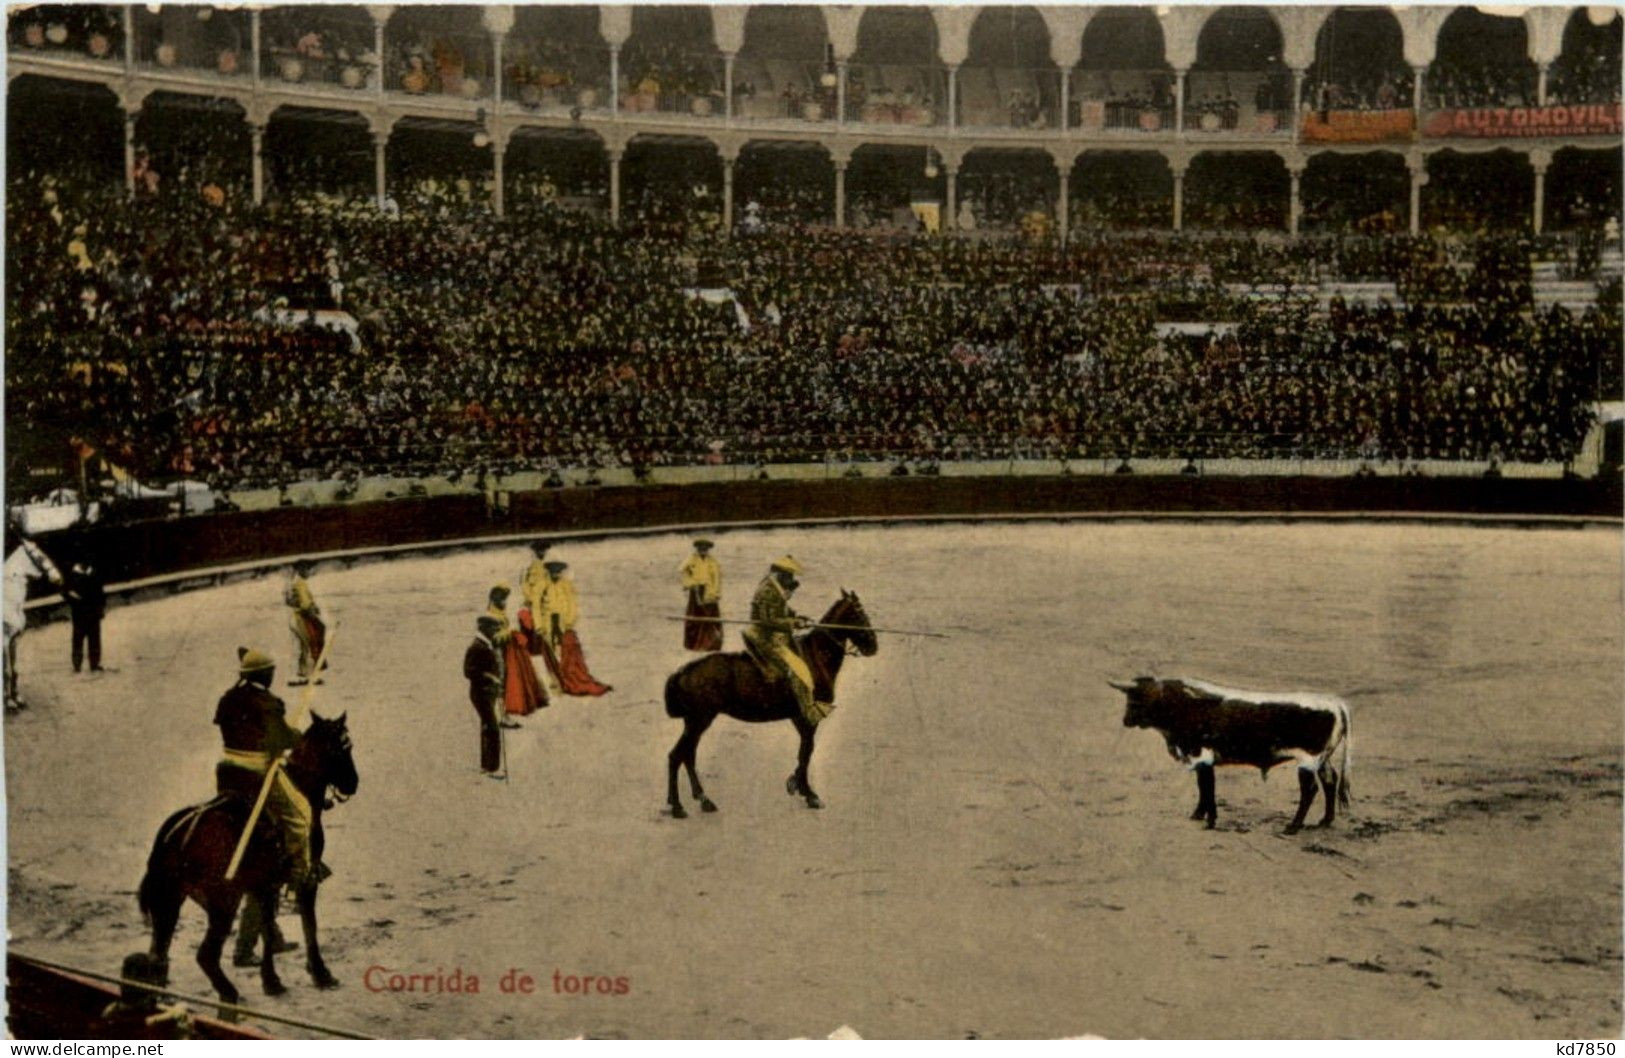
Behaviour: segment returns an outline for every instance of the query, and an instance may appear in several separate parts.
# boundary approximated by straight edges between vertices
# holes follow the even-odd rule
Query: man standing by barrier
[[[680,567],[681,583],[688,595],[686,616],[699,619],[685,622],[683,644],[685,649],[702,652],[719,651],[723,643],[720,603],[722,574],[719,561],[710,554],[713,544],[711,540],[702,538],[694,541],[695,552]]]
[[[79,673],[82,669],[87,646],[90,671],[94,673],[102,671],[101,623],[105,614],[106,600],[104,581],[89,559],[74,563],[64,581],[63,596],[69,606],[71,619],[71,659],[74,672]]]

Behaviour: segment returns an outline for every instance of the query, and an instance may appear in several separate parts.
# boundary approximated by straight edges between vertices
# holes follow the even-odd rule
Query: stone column
[[[1065,245],[1069,238],[1070,206],[1069,186],[1070,182],[1070,166],[1062,164],[1059,168],[1059,183],[1056,213],[1058,237],[1061,244]]]
[[[492,98],[495,106],[500,107],[502,103],[504,94],[503,53],[503,34],[491,32],[493,63],[493,77]],[[498,215],[502,213],[499,208]]]
[[[492,208],[495,215],[499,218],[505,216],[505,154],[508,143],[508,136],[493,136],[491,144],[493,160],[493,177]]]
[[[838,230],[844,229],[846,225],[846,194],[845,179],[848,161],[837,157],[832,162],[834,169],[834,227]]]
[[[1412,67],[1413,71],[1413,98],[1412,103],[1418,131],[1420,130],[1424,108],[1426,65],[1417,65]]]
[[[381,99],[385,92],[386,74],[385,31],[385,19],[380,19],[375,16],[374,21],[375,28],[373,53],[377,56],[378,67],[375,73],[376,91]]]
[[[734,199],[734,180],[737,155],[724,154],[721,156],[723,181],[722,226],[724,237],[730,237],[733,229]]]
[[[1071,69],[1061,69],[1060,74],[1060,110],[1056,127],[1064,130],[1069,128],[1070,91]]]
[[[1421,191],[1429,179],[1426,169],[1426,156],[1419,156],[1413,159],[1406,159],[1410,177],[1409,213],[1408,230],[1411,235],[1417,235],[1420,231]]]
[[[1290,118],[1295,134],[1298,126],[1298,116],[1302,110],[1302,104],[1303,86],[1307,70],[1300,68],[1293,68],[1291,72],[1292,78],[1292,89],[1290,109]]]
[[[1535,235],[1542,234],[1544,227],[1544,207],[1546,174],[1552,160],[1551,151],[1542,149],[1529,151],[1529,159],[1534,175],[1532,218],[1532,229]]]
[[[733,81],[735,54],[727,51],[724,55],[724,81],[725,103],[724,115],[726,119],[731,121],[734,115],[734,100]]]
[[[1538,69],[1537,92],[1537,104],[1543,107],[1547,105],[1549,64],[1539,64]]]
[[[1301,178],[1305,167],[1301,166],[1288,167],[1290,184],[1289,197],[1289,234],[1295,236],[1299,234],[1302,214],[1301,191]]]
[[[620,220],[621,196],[620,175],[620,166],[623,153],[623,149],[612,148],[607,151],[610,169],[609,202],[611,224],[619,225]]]
[[[264,197],[263,147],[264,123],[250,123],[252,159],[252,197],[255,205],[263,205]]]
[[[126,193],[133,196],[136,190],[134,173],[136,125],[140,111],[132,110],[126,112],[124,116],[124,162]]]
[[[618,116],[619,110],[619,86],[620,82],[619,69],[619,45],[610,45],[610,74],[609,107],[612,116]]]
[[[135,44],[134,11],[133,5],[126,4],[122,9],[122,24],[124,36],[124,66],[126,76],[133,76],[135,61]]]
[[[1173,195],[1172,210],[1173,230],[1180,233],[1183,229],[1183,203],[1184,179],[1188,167],[1188,163],[1171,164],[1173,180]]]
[[[958,126],[957,107],[957,64],[950,64],[948,68],[947,97],[948,119],[948,127],[955,130]],[[951,187],[952,176],[949,177]]]
[[[840,60],[837,64],[837,122],[843,125],[846,121],[847,63]]]
[[[1182,135],[1184,131],[1184,106],[1186,69],[1176,69],[1175,102],[1175,133]]]
[[[261,49],[262,44],[261,31],[261,13],[258,7],[250,10],[250,44],[252,57],[251,70],[253,88],[256,93],[260,91],[262,74]]]
[[[390,136],[389,132],[374,132],[372,136],[375,150],[375,183],[376,199],[378,206],[382,208],[387,197],[387,174],[386,151]]]
[[[956,230],[957,206],[957,194],[956,187],[957,165],[948,164],[945,159],[942,168],[945,178],[945,215],[942,219],[941,229],[943,233]]]

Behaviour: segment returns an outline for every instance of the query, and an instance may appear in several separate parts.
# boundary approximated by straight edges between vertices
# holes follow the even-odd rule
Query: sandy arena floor
[[[665,755],[680,729],[658,702],[664,679],[682,661],[676,569],[688,546],[675,536],[561,545],[583,596],[582,638],[593,670],[617,689],[603,700],[560,699],[508,737],[511,783],[482,779],[459,660],[490,583],[519,578],[522,547],[322,569],[312,587],[339,629],[318,712],[348,711],[362,780],[358,796],[328,815],[331,880],[322,892],[327,959],[345,987],[315,992],[297,955],[281,964],[290,995],[264,999],[253,970],[234,974],[252,1004],[387,1036],[822,1036],[845,1022],[866,1036],[1595,1037],[1621,1033],[1622,570],[1619,532],[1348,524],[1032,524],[717,533],[728,617],[740,617],[768,560],[790,550],[808,566],[797,606],[818,615],[844,586],[859,591],[876,625],[951,632],[949,642],[882,635],[879,655],[849,662],[811,770],[827,809],[813,813],[783,791],[796,751],[793,730],[720,720],[700,747],[700,772],[721,813],[676,821],[664,814]],[[232,683],[238,644],[270,647],[290,667],[279,576],[113,610],[104,629],[111,674],[73,676],[65,624],[25,635],[19,668],[31,709],[5,722],[11,937],[16,949],[108,972],[147,940],[133,897],[155,829],[168,812],[212,793],[215,699]],[[1354,703],[1353,813],[1333,830],[1279,834],[1296,800],[1292,774],[1221,770],[1219,830],[1186,821],[1196,786],[1151,733],[1123,728],[1121,697],[1104,680],[1155,670],[1240,685],[1340,691]],[[365,986],[372,966],[403,973],[479,975],[479,995],[376,992]],[[172,956],[177,989],[207,991],[192,956],[204,922],[189,906]],[[556,993],[554,973],[626,978],[625,996]],[[510,967],[536,978],[534,995],[498,991]]]

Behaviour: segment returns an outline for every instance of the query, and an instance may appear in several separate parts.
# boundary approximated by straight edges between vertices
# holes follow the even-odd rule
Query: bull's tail
[[[1342,806],[1346,808],[1350,803],[1350,779],[1349,775],[1352,735],[1352,711],[1345,701],[1343,717],[1343,735],[1339,752],[1339,763],[1338,768],[1340,775],[1338,798]]]
[[[683,718],[687,711],[684,691],[681,685],[681,677],[685,669],[680,669],[669,677],[665,686],[664,696],[665,708],[668,716],[674,718]]]

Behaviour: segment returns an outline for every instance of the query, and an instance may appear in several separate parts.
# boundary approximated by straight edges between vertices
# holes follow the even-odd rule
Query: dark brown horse
[[[182,907],[189,896],[208,914],[208,928],[196,959],[223,1002],[236,1003],[241,995],[220,967],[221,952],[244,895],[258,903],[263,922],[273,921],[279,892],[289,879],[288,865],[277,825],[262,812],[235,877],[228,882],[225,873],[248,817],[260,782],[242,796],[227,794],[171,815],[159,830],[139,892],[139,906],[153,929],[150,953],[157,960],[167,981],[168,951]],[[321,818],[330,787],[347,799],[359,786],[344,714],[330,721],[312,713],[312,722],[291,751],[284,770],[311,805],[311,861],[319,865],[325,843]],[[339,984],[322,960],[318,943],[315,907],[318,882],[311,880],[296,893],[306,942],[307,967],[316,986],[329,989]],[[268,996],[286,992],[274,969],[272,931],[265,931],[260,969],[263,988]]]
[[[668,755],[668,802],[673,818],[687,817],[678,792],[678,768],[686,767],[693,795],[705,812],[715,812],[718,806],[706,796],[695,771],[698,741],[719,714],[751,723],[791,720],[801,738],[797,767],[785,785],[792,796],[800,794],[810,808],[821,808],[823,804],[808,782],[808,767],[814,748],[815,725],[804,719],[792,688],[783,680],[768,677],[753,656],[743,652],[710,654],[688,663],[667,680],[665,695],[667,715],[684,720],[684,731]],[[878,650],[877,640],[858,596],[843,589],[841,597],[811,630],[797,637],[798,648],[814,676],[814,700],[832,703],[836,679],[849,649],[870,657]]]

